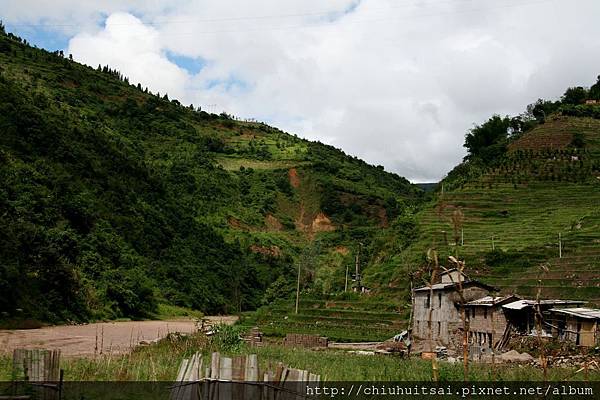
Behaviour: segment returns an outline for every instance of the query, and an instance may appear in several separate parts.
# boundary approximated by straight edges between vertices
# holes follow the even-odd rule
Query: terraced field
[[[538,287],[538,279],[542,278],[542,296],[581,299],[600,305],[600,178],[600,121],[591,119],[558,117],[532,131],[511,144],[508,157],[502,164],[459,188],[440,193],[436,201],[420,213],[421,238],[410,250],[414,261],[416,253],[423,253],[429,247],[437,248],[443,261],[447,255],[458,255],[466,261],[468,269],[472,275],[507,292],[514,292],[527,296],[534,296]],[[576,132],[583,133],[586,145],[584,149],[576,149],[569,146]],[[548,270],[542,273],[541,265]]]
[[[250,313],[241,317],[240,324],[247,327],[258,326],[266,336],[282,337],[289,333],[317,334],[325,336],[334,341],[349,342],[386,340],[405,329],[407,325],[407,315],[399,313],[397,303],[384,301],[338,300],[301,300],[299,308],[299,313],[295,314],[295,303],[291,301],[287,302],[279,301],[260,309],[255,313]]]
[[[537,182],[516,189],[508,185],[496,185],[493,190],[479,191],[466,188],[445,194],[436,207],[423,212],[421,222],[423,229],[422,243],[435,243],[442,256],[456,254],[465,259],[472,273],[487,282],[507,291],[513,291],[525,295],[532,295],[535,291],[541,264],[547,265],[549,271],[544,277],[544,296],[568,296],[572,298],[589,298],[600,303],[600,184],[593,185],[546,183]],[[484,265],[485,254],[497,250],[524,255],[534,266],[525,268],[517,262],[509,268],[494,270]],[[460,209],[464,217],[460,231],[455,235],[451,216]],[[559,233],[562,242],[559,250]]]

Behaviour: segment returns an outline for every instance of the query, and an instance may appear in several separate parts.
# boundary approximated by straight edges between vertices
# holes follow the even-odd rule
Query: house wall
[[[468,310],[469,324],[469,330],[471,333],[472,343],[481,342],[484,333],[486,337],[485,343],[480,343],[489,347],[488,340],[490,333],[495,345],[501,339],[507,325],[507,320],[501,307],[470,306]]]
[[[447,346],[448,348],[459,349],[462,345],[462,328],[463,326],[460,309],[455,305],[461,303],[461,297],[456,291],[450,290],[434,290],[430,299],[431,311],[431,333],[432,345],[436,345]],[[427,304],[427,298],[430,293],[429,290],[414,292],[413,326],[412,331],[413,336],[416,341],[428,341],[429,337],[429,307]],[[488,291],[478,287],[470,287],[463,290],[463,295],[465,303],[488,295]],[[424,345],[425,350],[430,346]],[[418,343],[415,349],[419,348]]]
[[[431,338],[442,345],[448,345],[456,341],[457,332],[462,326],[462,321],[459,308],[454,303],[460,303],[460,295],[455,291],[434,290],[433,295],[430,300],[431,304]],[[430,291],[420,291],[415,293],[413,335],[419,339],[429,339],[429,307],[427,304],[427,299],[430,295]],[[466,302],[485,296],[489,292],[480,288],[472,287],[464,290],[463,295]]]
[[[577,336],[579,336],[579,345],[582,346],[591,347],[596,345],[598,340],[598,334],[596,331],[598,327],[597,322],[593,320],[584,319],[580,319],[573,316],[567,316],[566,321],[566,328],[569,332],[566,333],[566,339],[571,341],[577,344]]]
[[[443,345],[447,345],[450,340],[451,332],[455,331],[462,324],[459,312],[451,298],[450,293],[439,290],[433,291],[433,295],[430,300],[431,304],[431,339]],[[427,299],[430,292],[428,291],[415,292],[413,335],[417,338],[422,339],[429,339],[429,307],[427,304]]]
[[[441,283],[457,283],[460,281],[458,280],[464,281],[464,275],[459,272],[459,271],[455,270],[455,271],[446,272],[441,275]]]

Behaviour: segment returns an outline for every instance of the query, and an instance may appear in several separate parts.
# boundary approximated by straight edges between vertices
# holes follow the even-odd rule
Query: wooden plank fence
[[[35,397],[44,400],[60,400],[62,396],[63,376],[63,371],[60,367],[60,350],[26,349],[14,349],[13,353],[12,376],[13,380],[19,381],[28,382],[34,387]],[[15,396],[8,396],[12,398]],[[25,398],[30,396],[23,396]]]
[[[60,378],[60,350],[24,349],[14,349],[13,354],[13,377],[18,380],[25,380],[35,382],[59,382]]]
[[[170,400],[219,400],[223,399],[250,400],[294,400],[306,398],[306,387],[317,387],[320,381],[320,376],[307,371],[287,367],[279,362],[274,370],[260,371],[257,355],[239,356],[231,358],[222,356],[216,352],[211,355],[210,365],[204,365],[201,354],[197,353],[189,359],[184,359],[181,363],[177,377],[177,381],[171,390]]]

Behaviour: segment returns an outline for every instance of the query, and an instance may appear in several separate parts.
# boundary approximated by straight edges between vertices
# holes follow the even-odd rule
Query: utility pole
[[[298,314],[299,302],[300,281],[301,264],[300,260],[299,262],[298,260],[298,265],[297,284],[296,297],[295,310],[295,314]]]
[[[355,291],[360,291],[362,287],[361,285],[360,266],[360,252],[362,247],[362,243],[359,242],[359,245],[357,253],[355,259],[355,283],[356,281],[355,287]]]
[[[562,241],[561,234],[559,231],[558,237],[559,241],[558,245],[559,243],[559,258],[562,258]]]
[[[461,229],[461,246],[464,246],[464,229]]]
[[[345,285],[344,292],[347,292],[348,282],[348,277],[349,267],[347,263],[346,266],[345,281]]]

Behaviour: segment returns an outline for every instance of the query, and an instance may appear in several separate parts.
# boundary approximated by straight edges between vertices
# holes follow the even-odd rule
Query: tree
[[[498,115],[494,115],[487,121],[481,125],[477,125],[469,131],[465,137],[464,146],[468,151],[467,159],[478,158],[485,162],[489,162],[501,155],[506,151],[506,144],[509,133],[509,128],[511,128],[511,120],[508,116],[502,117]]]
[[[597,82],[593,85],[590,87],[589,94],[589,98],[592,99],[596,100],[600,100],[600,74],[597,78]]]
[[[576,87],[571,87],[566,90],[561,99],[563,104],[570,104],[574,105],[583,104],[588,97],[588,90],[580,85]]]
[[[584,148],[586,143],[584,134],[581,132],[577,132],[573,134],[573,138],[570,144],[573,147],[578,148]]]
[[[538,99],[535,103],[528,105],[526,114],[530,117],[534,118],[537,122],[541,124],[545,123],[546,117],[557,110],[560,105],[560,102],[554,102],[542,99]]]

